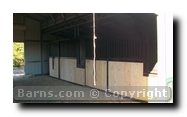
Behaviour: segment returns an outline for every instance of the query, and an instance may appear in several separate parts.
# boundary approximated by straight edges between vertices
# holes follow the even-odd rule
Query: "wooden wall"
[[[61,57],[60,60],[60,79],[66,80],[72,82],[83,85],[85,85],[85,69],[81,68],[77,68],[77,60],[74,58],[69,58]]]
[[[53,63],[52,65],[53,59],[53,57],[50,57],[49,60],[49,75],[56,78],[59,78],[59,69],[58,71],[59,67],[58,68],[59,64],[58,66],[59,62],[58,57],[54,57],[54,70],[53,67]]]
[[[108,74],[109,80],[109,90],[110,88],[111,92],[115,92],[114,91],[121,94],[122,95],[126,96],[131,97],[129,91],[133,92],[134,90],[135,94],[132,97],[136,99],[147,100],[147,96],[142,93],[138,94],[137,94],[138,92],[136,91],[147,91],[148,81],[147,77],[143,76],[143,63],[127,62],[121,62],[109,61],[109,72],[108,70],[109,76]],[[123,95],[126,94],[122,91],[128,92],[127,95]]]
[[[93,85],[93,80],[94,82],[93,75],[93,60],[86,60],[86,85],[92,87],[98,88],[99,89],[106,90],[107,88],[107,65],[106,61],[98,60],[96,60],[96,86]]]
[[[129,91],[131,92],[135,92],[133,96],[133,98],[143,100],[147,100],[147,95],[142,94],[144,93],[137,94],[138,91],[142,91],[146,92],[147,90],[148,82],[148,78],[144,76],[143,75],[143,63],[127,62],[123,62],[109,61],[108,64],[108,85],[109,91],[115,93],[130,97],[131,97]],[[61,57],[60,60],[60,79],[66,80],[75,83],[83,85],[85,85],[103,90],[107,90],[107,61],[100,60],[96,60],[96,86],[93,85],[93,60],[86,60],[86,65],[85,69],[81,68],[77,68],[77,61],[75,58],[71,58]],[[50,72],[50,76],[52,76],[58,78],[58,57],[55,57],[54,65],[54,69],[52,69],[52,58],[51,56],[49,60]],[[124,95],[124,91],[127,92],[127,95]]]

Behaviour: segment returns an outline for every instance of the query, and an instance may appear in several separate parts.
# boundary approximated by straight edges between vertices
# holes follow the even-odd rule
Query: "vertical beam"
[[[74,36],[76,39],[77,35],[76,26],[74,26]]]
[[[77,27],[77,37],[79,37],[79,24]]]
[[[109,78],[108,73],[109,69],[108,60],[108,46],[109,48],[108,43],[108,39],[109,39],[107,35],[106,44],[106,48],[107,60],[107,69],[106,67],[107,72],[106,77],[107,75],[107,93],[109,89]]]
[[[74,26],[74,37],[76,37],[74,38],[79,37],[79,26]]]
[[[60,40],[58,43],[58,59],[59,57],[58,62],[58,76],[60,80]]]
[[[25,31],[24,29],[24,42],[23,40],[24,44],[24,72],[26,75],[25,70],[25,65],[26,61],[25,63],[26,59],[25,49],[26,50],[25,44],[26,32],[27,28]],[[25,25],[26,25],[25,16],[24,14],[23,18],[24,22],[23,20],[24,24]]]
[[[40,42],[41,54],[41,74],[44,74],[43,69],[43,40],[41,32],[41,23],[40,26]]]

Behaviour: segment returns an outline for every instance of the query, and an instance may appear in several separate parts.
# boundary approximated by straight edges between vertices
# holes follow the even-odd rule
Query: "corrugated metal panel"
[[[49,43],[45,42],[43,42],[42,49],[42,59],[44,60],[48,60],[49,58]]]
[[[59,48],[59,44],[57,43],[51,43],[49,46],[50,50],[49,48],[49,56],[53,57],[57,57],[58,55]]]
[[[24,17],[18,14],[14,13],[13,16],[13,24],[19,24],[23,25],[24,23]]]
[[[41,60],[41,43],[39,42],[29,42],[27,41],[40,40],[40,23],[34,20],[27,18],[25,18],[25,24],[26,28],[25,35],[25,47],[24,45],[25,49],[25,73],[28,74],[40,74],[42,73]]]
[[[44,63],[43,61],[43,74],[48,74],[49,72],[49,61],[45,61]]]
[[[40,23],[34,20],[27,18],[25,18],[25,24],[27,29],[26,30],[26,35],[25,40],[40,40]]]
[[[143,38],[143,35],[129,35],[131,36],[126,36],[122,37],[118,36],[113,36],[113,37],[108,39],[108,57],[109,59],[124,60],[124,61],[128,60],[133,62],[138,61],[143,61],[143,46],[142,48],[143,40],[142,42]]]
[[[49,44],[46,42],[44,42],[42,46],[42,52],[43,66],[43,74],[48,74],[49,72]]]
[[[25,74],[41,74],[41,62],[26,62],[25,69]]]
[[[25,42],[25,60],[28,61],[41,61],[41,53],[40,42]]]
[[[76,57],[77,51],[77,45],[76,41],[64,41],[60,43],[60,56],[63,57]]]
[[[20,30],[13,30],[13,42],[23,42],[24,40],[24,31]]]

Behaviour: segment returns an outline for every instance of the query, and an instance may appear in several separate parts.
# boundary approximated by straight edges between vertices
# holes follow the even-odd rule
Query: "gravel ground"
[[[103,91],[97,90],[97,94],[99,94],[100,95],[96,98],[92,98],[91,95],[92,88],[85,86],[79,85],[69,82],[55,78],[53,78],[47,75],[24,75],[24,72],[23,67],[21,68],[14,68],[13,79],[14,97],[13,102],[16,103],[76,103],[74,102],[79,103],[140,103],[140,101],[131,100],[128,98],[117,97],[115,96],[114,98],[113,94],[109,94],[110,96],[111,97],[106,97],[106,93]],[[15,98],[18,94],[18,90],[15,88],[19,87],[20,88],[22,86],[33,86],[30,88],[33,92],[34,91],[37,89],[41,90],[42,91],[47,91],[51,90],[55,92],[63,91],[63,93],[64,97],[56,97],[54,96],[47,99],[35,98],[33,99],[35,100],[29,100],[15,99]],[[66,95],[64,92],[67,92],[69,91],[73,92],[74,91],[83,91],[84,93],[84,97],[78,97],[80,98],[75,97],[71,96],[73,97],[66,96]],[[96,95],[96,93],[92,93],[95,95]],[[38,86],[42,86],[43,87],[38,87]],[[54,94],[58,94],[60,93],[56,93]],[[25,93],[26,95],[26,90]]]
[[[19,76],[23,76],[25,74],[24,71],[24,67],[18,67],[20,68],[16,67],[13,67],[13,77]]]

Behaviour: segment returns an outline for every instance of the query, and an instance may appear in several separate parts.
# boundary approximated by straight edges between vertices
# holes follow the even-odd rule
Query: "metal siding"
[[[20,30],[13,30],[13,42],[23,42],[24,40],[24,31]]]
[[[44,61],[43,64],[43,74],[48,74],[49,72],[49,61]]]
[[[25,69],[25,74],[41,74],[41,62],[26,62]]]
[[[48,52],[49,48],[49,44],[45,42],[43,42],[42,51],[43,67],[43,74],[45,74],[49,73],[49,50]]]
[[[23,25],[24,23],[24,17],[18,14],[14,13],[13,16],[13,24],[19,24]]]
[[[49,34],[42,34],[42,39],[45,40],[56,40],[57,38],[57,36]]]
[[[27,30],[26,28],[25,35],[25,73],[28,74],[40,74],[42,73],[41,68],[41,43],[39,42],[27,42],[30,41],[37,40],[39,41],[41,37],[40,36],[40,23],[31,19],[27,18],[25,18],[25,23]]]
[[[25,40],[40,40],[40,23],[34,20],[27,18],[25,18],[25,24],[27,29],[26,30],[26,35]]]
[[[41,61],[41,53],[40,42],[25,42],[25,48],[26,46],[25,51],[25,60],[28,61]]]
[[[64,42],[60,42],[60,56],[63,57],[76,57],[77,51],[77,45],[76,41],[62,41]],[[58,48],[55,48],[57,49],[53,51],[58,51]],[[55,46],[57,47],[58,47],[59,46]]]
[[[59,47],[58,43],[51,43],[49,46],[49,55],[50,57],[54,57],[58,56]]]
[[[48,52],[49,48],[49,44],[47,42],[43,42],[42,49],[42,54],[43,60],[48,60],[49,58],[49,50]]]

